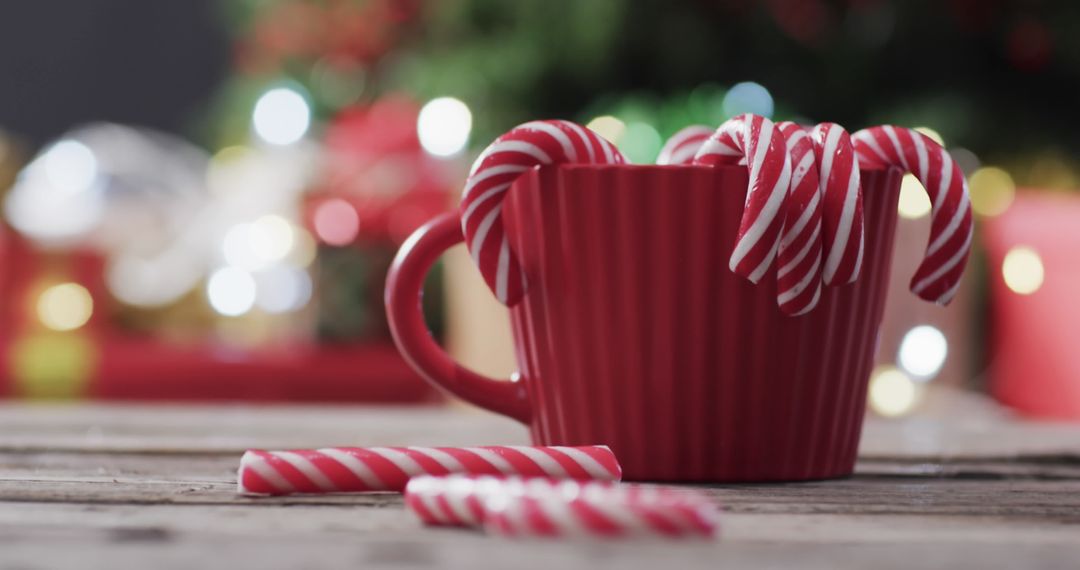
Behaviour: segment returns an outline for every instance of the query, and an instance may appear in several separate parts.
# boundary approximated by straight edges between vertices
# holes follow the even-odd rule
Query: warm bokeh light
[[[901,217],[907,219],[919,219],[929,214],[931,210],[932,205],[928,196],[921,183],[911,174],[907,174],[903,177],[902,181],[898,205],[898,212]]]
[[[901,342],[898,353],[898,362],[901,367],[916,380],[928,380],[937,374],[941,369],[946,359],[948,351],[948,343],[944,334],[938,328],[928,325],[921,325],[913,328],[906,333]]]
[[[659,153],[663,142],[659,133],[654,127],[646,123],[631,122],[627,124],[624,132],[617,143],[619,149],[630,163],[641,164],[648,164],[653,162]]]
[[[285,261],[295,267],[306,267],[310,265],[314,262],[317,252],[317,246],[314,239],[309,232],[301,227],[293,227],[294,235],[293,246]]]
[[[875,369],[871,375],[869,387],[869,403],[872,410],[879,415],[887,417],[897,417],[905,415],[912,411],[918,401],[921,394],[919,386],[905,373],[892,366],[882,366]]]
[[[330,245],[341,246],[351,243],[358,235],[360,222],[356,209],[349,203],[344,200],[335,198],[324,202],[317,207],[314,216],[314,228],[317,235],[322,241]]]
[[[294,89],[285,87],[278,87],[265,92],[257,101],[252,116],[252,122],[255,133],[263,140],[274,145],[287,145],[299,141],[306,133],[310,125],[311,109],[305,97]]]
[[[1008,288],[1016,293],[1025,295],[1034,293],[1042,286],[1045,276],[1043,263],[1037,251],[1027,246],[1017,246],[1009,250],[1005,255],[1002,266],[1002,275]]]
[[[751,113],[771,118],[774,112],[774,101],[768,90],[763,86],[754,82],[741,82],[733,86],[725,95],[722,104],[723,113],[729,117],[743,113]]]
[[[458,154],[466,148],[472,128],[472,115],[467,105],[458,99],[450,97],[440,97],[427,102],[420,111],[417,122],[417,131],[422,147],[431,154],[444,157]]]
[[[1015,195],[1016,185],[1009,173],[1000,168],[987,166],[977,169],[969,178],[969,190],[972,207],[975,213],[982,216],[995,216],[1004,212],[1011,204]]]
[[[934,141],[941,146],[945,146],[944,140],[942,136],[936,130],[929,127],[923,126],[912,129],[928,137]]]
[[[58,331],[70,331],[80,328],[88,322],[93,312],[93,300],[86,288],[76,283],[63,283],[49,287],[42,292],[38,298],[36,306],[36,310],[39,320],[48,328]]]
[[[208,281],[206,291],[211,307],[220,314],[227,316],[239,316],[248,312],[254,305],[256,298],[256,284],[254,279],[248,272],[236,267],[227,267],[218,270],[213,273]]]
[[[617,144],[624,133],[626,129],[625,123],[616,117],[609,115],[603,115],[595,118],[588,122],[586,126],[613,144]]]

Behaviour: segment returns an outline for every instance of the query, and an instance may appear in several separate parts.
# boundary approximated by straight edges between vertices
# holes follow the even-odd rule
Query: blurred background
[[[1079,184],[1080,4],[1034,0],[889,1],[885,0],[519,0],[192,0],[159,4],[132,0],[43,0],[0,7],[0,183],[4,224],[0,233],[0,395],[23,399],[80,399],[431,402],[439,398],[402,363],[390,341],[381,303],[386,268],[404,237],[430,217],[455,206],[471,157],[502,132],[529,119],[561,117],[587,124],[613,141],[635,162],[652,162],[666,136],[691,123],[715,125],[742,111],[805,122],[837,121],[851,130],[883,122],[915,127],[946,145],[968,176],[977,221],[976,248],[959,297],[947,310],[917,301],[905,287],[925,248],[931,206],[918,183],[905,178],[890,299],[869,398],[870,409],[887,418],[933,412],[938,391],[982,392],[1031,417],[1080,419],[1080,356],[1071,349],[1080,335]],[[430,279],[426,310],[432,327],[467,364],[494,375],[513,371],[505,318],[462,251],[454,253]]]

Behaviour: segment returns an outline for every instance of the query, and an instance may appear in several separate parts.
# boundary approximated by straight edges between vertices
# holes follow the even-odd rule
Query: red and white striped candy
[[[719,535],[719,508],[709,497],[690,491],[682,492],[635,485],[616,485],[565,481],[547,483],[548,488],[538,492],[535,485],[516,492],[490,494],[485,499],[485,528],[492,533],[514,537],[587,537],[620,538],[647,536],[714,539]]]
[[[930,235],[924,258],[910,282],[911,290],[921,298],[942,305],[949,303],[957,291],[970,251],[973,234],[973,220],[966,179],[960,169],[945,150],[933,140],[913,130],[891,126],[877,126],[856,132],[853,137],[860,164],[864,167],[897,166],[915,175],[928,193],[932,206],[932,221]]]
[[[545,478],[531,478],[460,474],[453,474],[445,476],[420,476],[410,479],[405,488],[404,504],[424,523],[432,525],[476,527],[482,525],[486,517],[486,501],[491,497],[508,493],[516,495],[526,493],[536,495],[553,492],[555,479]],[[593,481],[588,483],[609,485],[614,483]]]
[[[743,114],[724,122],[698,151],[692,163],[705,165],[734,164],[744,157],[749,171],[749,187],[735,247],[728,265],[732,271],[754,283],[759,282],[774,260],[780,241],[780,235],[786,216],[787,199],[791,178],[791,163],[783,135],[777,131],[771,120],[757,115]]]
[[[697,152],[704,143],[713,133],[714,129],[701,125],[690,125],[671,136],[662,148],[656,161],[657,165],[686,165],[691,164]]]
[[[775,127],[784,135],[792,167],[790,190],[787,198],[788,204],[777,255],[778,304],[782,312],[792,316],[805,314],[815,307],[820,297],[821,286],[822,238],[821,232],[822,214],[819,186],[818,166],[815,160],[814,145],[806,130],[793,122],[779,122]]]
[[[502,135],[484,150],[474,163],[466,184],[460,207],[462,227],[467,247],[485,280],[500,302],[511,307],[520,300],[527,287],[526,277],[515,254],[510,248],[501,216],[505,195],[517,177],[534,166],[567,163],[594,164],[623,164],[625,160],[621,153],[609,142],[587,128],[568,121],[547,120],[525,123]]]
[[[618,480],[621,476],[621,467],[607,446],[566,447],[558,446],[491,446],[487,447],[380,447],[277,451],[248,450],[242,457],[238,474],[238,492],[244,494],[271,494],[391,491],[402,491],[411,477],[424,474],[443,475],[454,473],[536,476],[576,479]]]
[[[859,277],[864,251],[864,236],[861,187],[859,165],[849,134],[836,123],[821,123],[813,129],[812,137],[819,168],[823,209],[824,250],[826,254],[824,269],[824,280],[827,285],[840,285],[852,283]]]

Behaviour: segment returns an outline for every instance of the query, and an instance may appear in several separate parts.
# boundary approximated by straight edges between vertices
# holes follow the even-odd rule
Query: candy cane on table
[[[840,285],[852,283],[859,277],[864,253],[864,237],[862,195],[858,160],[849,133],[836,123],[822,123],[813,128],[812,138],[818,163],[823,204],[823,234],[825,254],[824,281],[826,285]]]
[[[787,198],[788,204],[777,255],[778,304],[782,312],[792,316],[805,314],[815,307],[820,297],[821,288],[822,236],[822,212],[820,196],[818,166],[815,160],[814,145],[805,128],[792,122],[780,122],[775,126],[784,136],[792,167],[790,190]]]
[[[939,144],[914,130],[892,126],[876,126],[856,132],[853,138],[861,167],[889,166],[902,168],[915,175],[929,195],[932,207],[930,236],[924,257],[910,283],[911,290],[921,298],[942,305],[949,303],[957,291],[970,251],[973,234],[973,220],[966,179],[960,168]]]
[[[624,538],[653,535],[671,538],[692,538],[715,539],[719,533],[719,508],[708,496],[692,491],[679,492],[666,489],[634,485],[614,485],[592,482],[547,482],[548,488],[538,492],[535,487],[515,492],[493,493],[484,498],[484,528],[491,533],[514,537],[546,537],[579,538],[587,537]]]
[[[693,163],[706,165],[734,164],[745,156],[749,173],[749,186],[735,246],[728,265],[732,271],[754,283],[759,282],[775,258],[788,205],[787,196],[791,180],[791,167],[790,158],[783,136],[769,119],[757,115],[745,114],[734,117],[722,124],[706,141],[695,156]]]
[[[536,476],[576,479],[618,480],[621,476],[621,467],[607,446],[563,447],[559,446],[490,446],[486,447],[397,447],[329,448],[310,450],[273,451],[249,450],[242,456],[238,473],[238,492],[244,494],[270,494],[388,491],[402,491],[410,477],[425,474],[443,475],[454,473]]]
[[[485,280],[500,302],[508,306],[515,305],[527,289],[526,277],[515,254],[510,248],[501,216],[506,193],[516,178],[526,171],[538,165],[569,163],[594,164],[620,164],[625,162],[624,157],[612,144],[588,128],[563,120],[544,120],[522,124],[501,136],[485,149],[475,161],[468,177],[460,206],[462,227],[467,247]]]
[[[691,164],[696,154],[702,145],[713,133],[715,129],[700,125],[692,125],[682,129],[670,137],[662,148],[656,161],[657,165],[684,165]]]

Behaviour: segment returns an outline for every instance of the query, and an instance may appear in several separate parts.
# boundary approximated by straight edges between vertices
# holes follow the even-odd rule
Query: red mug
[[[510,314],[520,371],[512,381],[490,380],[457,364],[432,340],[421,315],[419,298],[425,274],[442,252],[463,240],[457,214],[443,214],[416,231],[400,249],[387,279],[386,304],[393,337],[406,360],[430,382],[472,403],[526,423],[537,445],[609,444],[622,464],[626,480],[705,482],[804,480],[843,476],[852,473],[865,409],[866,390],[883,309],[893,244],[900,179],[897,169],[862,171],[866,241],[862,275],[853,285],[824,288],[818,306],[803,317],[782,316],[776,305],[775,267],[755,286],[727,269],[749,183],[745,167],[628,166],[563,165],[537,168],[518,178],[502,210],[511,245],[525,269],[529,290]]]

